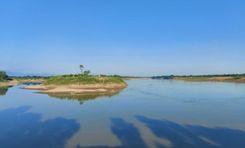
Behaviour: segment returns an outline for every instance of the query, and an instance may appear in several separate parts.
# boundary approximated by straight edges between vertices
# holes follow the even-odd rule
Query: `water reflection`
[[[219,127],[213,128],[195,125],[183,125],[173,122],[167,120],[163,120],[153,119],[142,116],[135,117],[148,128],[149,128],[152,133],[159,138],[166,139],[171,142],[171,147],[182,148],[182,147],[195,148],[195,147],[202,148],[215,148],[219,147],[226,148],[243,148],[245,144],[245,132],[240,130]],[[131,123],[129,123],[120,118],[112,118],[111,121],[111,129],[112,131],[122,143],[122,147],[148,147],[143,140],[138,129]],[[155,147],[167,147],[159,143],[155,142]]]
[[[119,140],[121,144],[120,146],[109,146],[105,145],[95,146],[86,146],[86,148],[106,148],[110,147],[117,148],[146,148],[147,146],[144,142],[144,141],[141,137],[140,133],[137,128],[132,124],[127,122],[120,118],[112,118],[111,121],[111,128],[112,134],[114,134]],[[78,144],[77,148],[82,148],[82,146],[79,146]],[[83,147],[84,148],[84,145]]]
[[[127,122],[120,118],[112,118],[111,121],[111,129],[112,131],[120,141],[122,145],[120,146],[123,147],[141,148],[147,147],[142,138],[137,128],[132,124]]]
[[[0,87],[0,96],[2,96],[6,95],[7,92],[9,88],[8,86],[4,87]]]
[[[8,148],[20,147],[27,148],[31,147],[40,148],[49,147],[56,148],[60,148],[65,146],[66,140],[70,138],[77,130],[79,130],[80,125],[73,120],[69,120],[64,118],[58,118],[52,119],[45,121],[40,121],[42,115],[26,112],[31,108],[27,106],[22,107],[0,111],[0,139],[1,147]]]
[[[118,94],[118,92],[114,92],[110,93],[87,93],[83,94],[71,93],[47,93],[48,96],[55,98],[67,100],[76,100],[80,102],[80,104],[82,104],[86,101],[95,99],[101,97],[111,97]]]
[[[136,80],[138,81],[130,81],[128,88],[116,96],[105,94],[88,94],[84,95],[74,94],[52,94],[46,95],[35,93],[15,87],[11,88],[6,96],[0,96],[0,147],[62,147],[66,144],[67,147],[139,147],[188,147],[228,147],[243,148],[245,144],[245,118],[245,111],[244,107],[245,103],[245,85],[223,84],[218,83],[213,84],[207,83],[195,84],[161,81]],[[108,95],[114,98],[104,97],[95,101],[85,102],[82,106],[78,103]],[[60,98],[55,100],[53,97]]]
[[[43,83],[40,82],[24,82],[20,84],[24,85],[39,85]]]

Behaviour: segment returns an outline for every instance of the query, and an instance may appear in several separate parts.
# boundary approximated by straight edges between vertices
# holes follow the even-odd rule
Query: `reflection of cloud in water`
[[[140,133],[136,127],[132,124],[127,122],[120,118],[115,118],[111,119],[112,124],[111,127],[112,132],[116,135],[119,140],[121,141],[122,147],[130,147],[141,148],[146,147],[146,146],[142,138],[141,137]]]
[[[181,125],[167,120],[163,120],[153,119],[141,116],[137,116],[138,121],[143,124],[158,138],[170,141],[171,145],[166,145],[156,141],[153,142],[154,145],[148,145],[144,140],[142,133],[139,129],[135,124],[127,122],[121,118],[111,118],[111,130],[113,134],[117,137],[121,144],[121,145],[115,147],[127,147],[134,148],[138,147],[142,148],[147,147],[163,147],[186,148],[229,148],[243,148],[245,144],[245,132],[238,130],[226,128],[211,128],[202,126],[192,125]],[[93,147],[108,147],[107,146],[100,146],[90,146]]]
[[[202,148],[211,147],[225,147],[232,148],[236,147],[237,148],[241,147],[242,148],[245,144],[245,132],[238,130],[226,128],[210,128],[201,126],[191,125],[182,125],[166,120],[160,120],[152,119],[141,116],[137,116],[137,119],[145,124],[156,136],[170,140],[172,143],[173,147],[204,147]]]
[[[80,104],[82,104],[86,101],[95,99],[101,97],[111,97],[118,94],[118,92],[112,92],[110,93],[87,93],[83,94],[75,93],[48,93],[47,92],[48,96],[55,98],[67,100],[75,100],[80,102]]]
[[[89,146],[86,148],[93,148],[110,147],[120,148],[122,147],[139,148],[143,148],[147,147],[142,138],[137,128],[132,124],[127,122],[120,118],[112,118],[111,121],[111,128],[112,132],[119,140],[121,144],[120,146],[109,146],[105,145],[93,146]]]
[[[78,130],[80,125],[73,120],[70,120],[62,118],[57,118],[45,121],[45,122],[40,121],[42,115],[26,112],[31,108],[26,106],[25,107],[21,107],[13,109],[7,109],[0,112],[0,139],[1,147],[8,148],[20,147],[27,148],[32,147],[39,148],[50,147],[54,148],[59,147],[64,147],[68,139]]]

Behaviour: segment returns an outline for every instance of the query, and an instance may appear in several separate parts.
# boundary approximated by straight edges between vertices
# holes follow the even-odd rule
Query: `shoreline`
[[[225,74],[223,75],[182,75],[184,76],[178,75],[154,76],[153,75],[152,79],[161,80],[175,80],[180,81],[197,82],[220,82],[237,83],[245,83],[245,74]]]
[[[238,78],[230,77],[175,77],[172,79],[177,80],[183,81],[194,82],[220,82],[235,83],[241,83],[241,84],[245,83],[245,77]]]
[[[42,79],[37,79],[39,80],[33,79],[25,79],[21,80],[23,79],[17,80],[19,79],[14,79],[10,81],[0,82],[0,87],[13,86],[20,85],[18,84],[31,83],[43,83],[44,80]]]
[[[62,93],[79,94],[96,93],[110,93],[117,92],[127,87],[127,84],[121,83],[123,84],[97,84],[81,85],[75,84],[77,85],[42,85],[44,84],[38,85],[32,85],[24,87],[24,89],[32,90],[36,90],[40,92],[41,93]]]

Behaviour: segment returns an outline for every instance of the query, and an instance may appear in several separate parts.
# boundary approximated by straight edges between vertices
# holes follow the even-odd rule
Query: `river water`
[[[179,148],[202,147],[220,147],[241,148],[245,148],[245,85],[233,83],[197,82],[188,82],[169,80],[140,80],[131,80],[127,81],[128,87],[119,93],[111,96],[61,96],[57,96],[37,93],[34,91],[22,89],[23,85],[10,88],[0,88],[0,147],[7,148],[44,148],[48,147],[55,148],[66,147],[70,148],[89,147],[130,147],[134,148],[153,147],[175,147]]]

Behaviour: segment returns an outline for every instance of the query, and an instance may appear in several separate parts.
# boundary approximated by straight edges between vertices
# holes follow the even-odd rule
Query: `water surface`
[[[191,82],[156,80],[128,80],[129,86],[118,94],[107,96],[87,96],[83,97],[73,96],[59,96],[40,94],[33,91],[20,89],[22,86],[0,89],[0,141],[1,147],[8,148],[19,147],[24,148],[33,147],[38,148],[53,147],[57,148],[64,147],[132,147],[205,147],[220,147],[241,148],[245,147],[245,85],[232,83],[197,82],[191,83]]]

